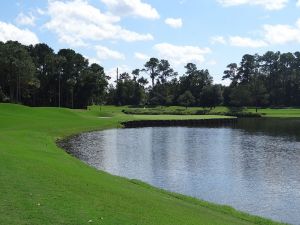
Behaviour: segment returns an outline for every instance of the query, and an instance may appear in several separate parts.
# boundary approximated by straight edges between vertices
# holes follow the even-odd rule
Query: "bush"
[[[127,114],[148,115],[221,115],[228,116],[241,117],[239,118],[246,117],[261,117],[262,115],[263,114],[242,111],[246,109],[244,108],[231,108],[229,112],[210,112],[212,111],[208,109],[198,110],[200,109],[195,109],[189,108],[191,109],[176,108],[160,107],[157,107],[153,108],[131,108],[122,110],[123,113]]]

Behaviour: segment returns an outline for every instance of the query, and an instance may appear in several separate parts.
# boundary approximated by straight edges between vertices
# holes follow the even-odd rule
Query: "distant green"
[[[239,212],[230,207],[217,205],[181,195],[172,193],[155,188],[139,181],[126,179],[108,174],[102,171],[98,171],[75,158],[56,146],[55,141],[59,138],[85,131],[96,130],[119,127],[121,122],[126,120],[156,118],[152,116],[134,116],[126,115],[121,112],[122,108],[109,106],[101,107],[97,106],[91,107],[89,111],[52,108],[31,108],[23,106],[10,104],[0,104],[0,224],[7,225],[13,224],[20,225],[88,224],[127,225],[143,224],[156,225],[162,224],[166,225],[232,224],[277,224],[271,221]],[[170,119],[177,118],[170,115]]]

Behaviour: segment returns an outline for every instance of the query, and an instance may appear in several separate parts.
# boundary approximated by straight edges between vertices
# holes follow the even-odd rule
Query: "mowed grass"
[[[159,116],[164,116],[164,114],[179,114],[183,114],[183,116],[188,116],[194,114],[208,114],[214,118],[218,115],[227,113],[234,112],[256,113],[256,109],[252,107],[236,108],[231,108],[223,106],[218,106],[214,108],[192,107],[187,108],[179,106],[159,106],[152,108],[131,108],[125,107],[125,110],[134,112],[136,110],[140,114],[144,114],[140,112],[145,112],[145,114],[163,114]],[[292,118],[296,118],[300,117],[300,108],[280,108],[276,109],[272,108],[258,108],[258,113],[265,117],[269,117]],[[165,115],[170,116],[172,115]]]
[[[262,109],[258,109],[258,113],[264,114],[262,115],[265,117],[272,117],[289,118],[296,118],[300,117],[300,108],[290,108],[276,109],[264,108]],[[250,108],[252,109],[247,109],[247,111],[254,112],[255,112],[255,109]]]
[[[221,206],[160,190],[138,181],[117,177],[92,168],[68,154],[56,146],[55,141],[60,138],[83,131],[96,130],[118,127],[121,121],[129,120],[133,117],[121,113],[122,108],[112,107],[91,107],[89,111],[52,108],[31,108],[23,106],[10,104],[0,104],[0,224],[7,225],[13,224],[20,225],[40,225],[91,224],[124,225],[147,224],[157,225],[162,224],[166,225],[219,224],[276,224],[275,222],[236,211],[232,207]]]

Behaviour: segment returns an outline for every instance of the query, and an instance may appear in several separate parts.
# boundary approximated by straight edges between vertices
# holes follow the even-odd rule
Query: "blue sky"
[[[125,71],[129,72],[136,68],[142,68],[146,60],[150,57],[164,58],[169,60],[171,64],[180,74],[184,72],[184,65],[188,62],[195,62],[199,68],[208,68],[214,79],[215,83],[224,83],[221,78],[226,65],[232,62],[239,62],[243,54],[263,53],[269,50],[286,52],[299,50],[300,38],[300,0],[163,0],[40,0],[19,0],[15,1],[0,1],[0,41],[17,40],[24,44],[46,43],[56,51],[62,48],[72,48],[91,60],[89,62],[97,62],[105,68],[106,73],[114,78],[115,68],[119,67],[121,72]]]

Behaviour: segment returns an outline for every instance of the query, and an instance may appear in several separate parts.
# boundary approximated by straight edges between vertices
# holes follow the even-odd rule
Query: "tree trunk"
[[[74,107],[74,91],[72,87],[71,94],[71,104],[73,110]]]
[[[10,102],[14,102],[14,87],[13,89],[12,84],[10,84],[10,89],[9,87],[10,91]]]
[[[61,105],[61,87],[60,74],[58,80],[59,80],[58,85],[58,106],[60,109]]]

